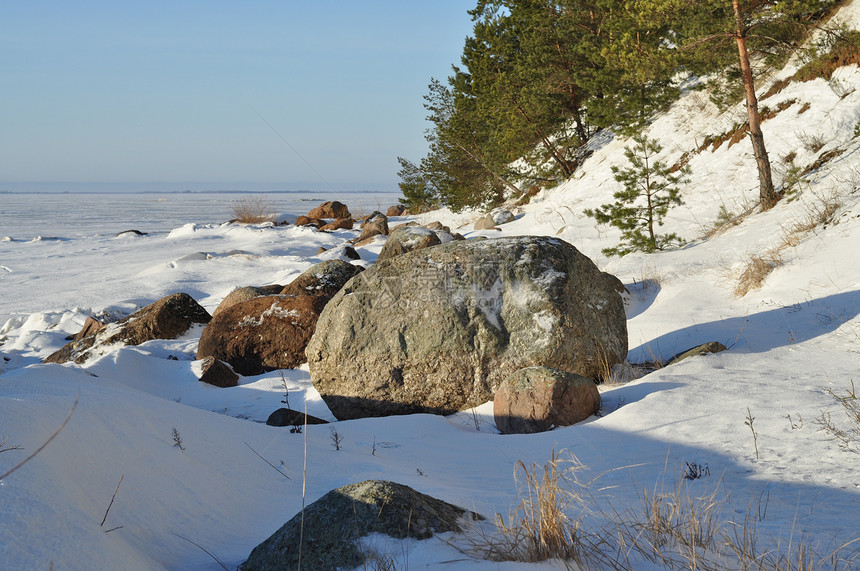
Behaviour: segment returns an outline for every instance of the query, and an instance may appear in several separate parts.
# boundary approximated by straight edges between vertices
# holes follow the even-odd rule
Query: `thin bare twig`
[[[0,480],[4,479],[28,462],[42,451],[65,427],[69,421],[78,404],[80,396],[78,395],[74,403],[65,420],[47,440],[29,456],[4,474],[0,475]]]
[[[277,471],[280,474],[289,480],[292,479],[283,472],[276,466],[274,465],[261,455],[252,447],[246,442],[246,446],[256,455],[267,464]]]
[[[118,492],[120,486],[124,478],[124,474],[123,473],[113,494],[112,498],[107,508],[100,526],[101,527],[103,526],[108,516],[108,514],[114,502],[116,496]]]
[[[222,567],[225,571],[229,571],[228,569],[220,559],[199,544],[183,536],[173,532],[173,536],[174,535],[190,543],[198,548],[208,555]]]

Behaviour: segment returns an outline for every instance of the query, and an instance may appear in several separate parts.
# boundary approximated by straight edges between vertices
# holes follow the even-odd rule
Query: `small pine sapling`
[[[331,427],[330,430],[331,445],[336,451],[340,451],[343,441],[343,435],[339,434],[335,428]]]
[[[176,427],[173,427],[171,435],[174,443],[173,446],[178,448],[184,452],[185,450],[182,439],[181,435]]]
[[[612,167],[615,179],[622,184],[623,189],[614,193],[615,202],[595,209],[588,209],[583,212],[601,224],[608,224],[622,230],[619,246],[603,249],[603,254],[623,256],[636,250],[648,253],[685,243],[675,233],[655,234],[655,226],[661,226],[670,206],[683,204],[677,184],[684,182],[691,171],[686,164],[675,174],[661,161],[654,160],[654,156],[662,150],[662,146],[643,135],[633,136],[634,145],[625,149],[625,156],[630,164],[630,168]]]

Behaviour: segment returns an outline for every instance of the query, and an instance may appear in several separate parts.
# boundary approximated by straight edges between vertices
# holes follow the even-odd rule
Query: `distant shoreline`
[[[400,194],[399,186],[394,183],[356,183],[336,184],[329,186],[313,182],[295,183],[262,183],[235,181],[231,182],[146,182],[141,183],[127,182],[50,182],[42,181],[18,182],[0,181],[0,194],[154,194],[158,193],[183,194],[307,194],[319,195],[393,193]]]
[[[36,193],[46,195],[95,194],[301,194],[324,195],[355,194],[400,194],[395,190],[374,190],[370,189],[348,190],[314,190],[310,189],[294,190],[244,190],[223,189],[219,190],[37,190],[0,190],[0,195],[19,195]]]

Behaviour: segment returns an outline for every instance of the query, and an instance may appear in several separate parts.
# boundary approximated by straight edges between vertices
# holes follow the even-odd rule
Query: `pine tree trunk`
[[[767,210],[776,204],[778,197],[773,186],[770,163],[765,146],[764,138],[761,128],[761,123],[747,46],[743,23],[738,0],[733,0],[733,5],[736,21],[736,39],[738,47],[740,64],[746,96],[749,119],[750,136],[757,165],[760,185],[760,202],[763,209]]]
[[[472,152],[459,142],[454,142],[454,145],[466,154],[466,155],[477,163],[489,174],[496,180],[504,186],[512,191],[517,196],[523,195],[523,191],[503,177],[497,173],[483,162],[476,154]]]

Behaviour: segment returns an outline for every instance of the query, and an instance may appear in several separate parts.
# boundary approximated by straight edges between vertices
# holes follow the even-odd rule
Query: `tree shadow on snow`
[[[750,315],[734,317],[688,326],[660,336],[628,351],[628,359],[631,363],[652,361],[657,358],[665,360],[680,352],[707,342],[718,341],[737,352],[761,353],[777,348],[801,343],[834,331],[860,313],[860,291],[851,291],[788,305],[771,302],[770,309]]]
[[[622,295],[627,319],[635,317],[647,310],[653,303],[661,290],[661,286],[658,280],[652,279],[644,279],[640,281],[635,281],[631,284],[624,284],[627,290],[627,294]]]

